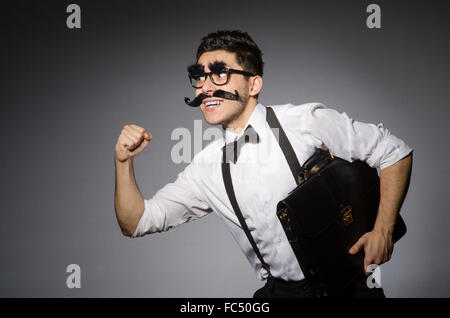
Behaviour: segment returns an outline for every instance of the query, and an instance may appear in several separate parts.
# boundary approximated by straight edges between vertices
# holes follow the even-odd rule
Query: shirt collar
[[[251,125],[258,134],[260,138],[264,138],[264,134],[266,122],[266,108],[263,104],[258,103],[255,107],[248,121],[239,134],[233,132],[232,129],[224,129],[224,133],[225,143],[229,143],[240,137],[248,126]]]

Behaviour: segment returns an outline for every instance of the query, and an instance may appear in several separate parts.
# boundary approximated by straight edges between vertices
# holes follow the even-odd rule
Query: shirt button
[[[286,271],[291,272],[291,268],[287,268],[289,269]]]

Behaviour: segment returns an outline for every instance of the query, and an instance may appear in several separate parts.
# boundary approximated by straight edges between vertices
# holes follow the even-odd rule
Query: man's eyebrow
[[[200,74],[204,73],[204,67],[203,65],[198,63],[195,63],[188,66],[187,70],[189,73],[190,74]]]
[[[210,71],[214,73],[219,73],[225,69],[227,68],[227,66],[225,62],[221,61],[216,61],[212,63],[210,63],[208,64]]]

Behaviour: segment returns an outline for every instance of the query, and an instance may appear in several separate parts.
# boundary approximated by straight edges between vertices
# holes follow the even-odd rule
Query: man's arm
[[[125,162],[122,162],[115,160],[116,173],[115,192],[115,198],[114,203],[117,220],[122,232],[126,236],[132,236],[144,211],[144,200],[140,192],[135,180],[133,165],[133,159],[130,159]]]
[[[156,192],[152,198],[145,201],[135,181],[133,165],[133,158],[143,150],[150,142],[152,135],[139,126],[126,124],[116,144],[115,151],[116,178],[115,195],[115,209],[118,222],[123,234],[132,237],[138,237],[148,234],[166,231],[186,222],[198,219],[208,214],[212,211],[206,199],[199,188],[199,178],[198,163],[194,163],[195,159],[178,175],[175,181],[167,184]]]
[[[392,235],[394,225],[402,204],[406,196],[409,186],[412,167],[412,153],[406,157],[391,166],[381,170],[380,173],[380,200],[379,209],[374,229],[382,232],[386,232]]]
[[[371,264],[381,264],[390,260],[393,250],[392,234],[397,217],[408,190],[412,167],[412,152],[409,155],[390,166],[380,171],[380,202],[376,221],[373,230],[367,233],[360,238],[349,251],[352,254],[356,254],[363,246],[365,255],[364,262],[364,268]]]
[[[117,220],[123,234],[127,236],[133,236],[144,210],[144,200],[136,183],[133,166],[133,157],[140,153],[149,143],[152,138],[151,134],[147,133],[144,128],[134,125],[125,125],[119,137],[115,147],[115,195],[114,202]]]

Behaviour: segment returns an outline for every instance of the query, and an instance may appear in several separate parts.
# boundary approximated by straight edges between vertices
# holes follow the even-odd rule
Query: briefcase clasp
[[[354,220],[351,212],[352,210],[350,205],[346,205],[340,212],[342,219],[343,224],[346,226],[350,225]]]
[[[288,222],[290,222],[290,219],[286,208],[283,208],[279,214],[279,216],[280,220]]]
[[[300,184],[307,181],[308,179],[309,171],[307,170],[305,170],[301,172],[298,176],[298,183]]]

